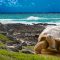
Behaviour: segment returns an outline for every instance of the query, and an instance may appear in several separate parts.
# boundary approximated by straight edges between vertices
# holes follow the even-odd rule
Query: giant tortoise
[[[60,26],[47,26],[46,29],[42,30],[44,31],[39,35],[38,41],[34,48],[35,53],[39,54],[45,52],[43,51],[47,52],[48,50],[48,53],[53,53],[51,52],[58,53],[59,53],[60,48],[59,50],[60,44]]]

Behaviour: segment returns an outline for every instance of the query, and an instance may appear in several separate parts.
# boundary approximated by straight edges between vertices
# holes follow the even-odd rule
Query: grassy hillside
[[[43,55],[30,54],[25,54],[18,52],[13,52],[5,50],[0,50],[0,60],[60,60],[60,58],[55,56]]]
[[[0,34],[0,49],[5,49],[6,48],[6,44],[7,42],[11,42],[14,41],[10,39],[6,36],[2,34]]]
[[[11,41],[9,38],[2,34],[0,34],[0,41],[5,41],[3,42],[10,41]]]
[[[26,54],[19,52],[14,52],[3,49],[0,49],[0,60],[60,60],[60,57],[48,55],[42,55],[30,54]],[[0,35],[0,41],[2,41],[4,41],[2,42],[1,42],[0,43],[0,48],[6,46],[4,45],[6,44],[2,43],[5,42],[10,41],[12,41],[10,39],[5,36],[1,34]],[[33,47],[35,46],[26,46],[28,47],[24,47],[32,50],[33,50]]]

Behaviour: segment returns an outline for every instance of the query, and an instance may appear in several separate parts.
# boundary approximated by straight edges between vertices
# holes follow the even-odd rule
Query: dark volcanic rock
[[[28,43],[24,42],[23,41],[22,46],[27,46],[27,44]]]

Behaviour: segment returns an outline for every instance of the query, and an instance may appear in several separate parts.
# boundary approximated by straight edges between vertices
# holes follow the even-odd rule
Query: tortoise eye
[[[46,37],[42,37],[40,41],[42,41],[46,40]]]

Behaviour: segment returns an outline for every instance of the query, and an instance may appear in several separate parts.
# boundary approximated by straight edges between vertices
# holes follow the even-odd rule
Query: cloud
[[[0,5],[3,5],[4,1],[5,0],[0,0]]]
[[[17,2],[17,0],[11,0],[7,1],[11,4],[14,4],[14,6]]]

